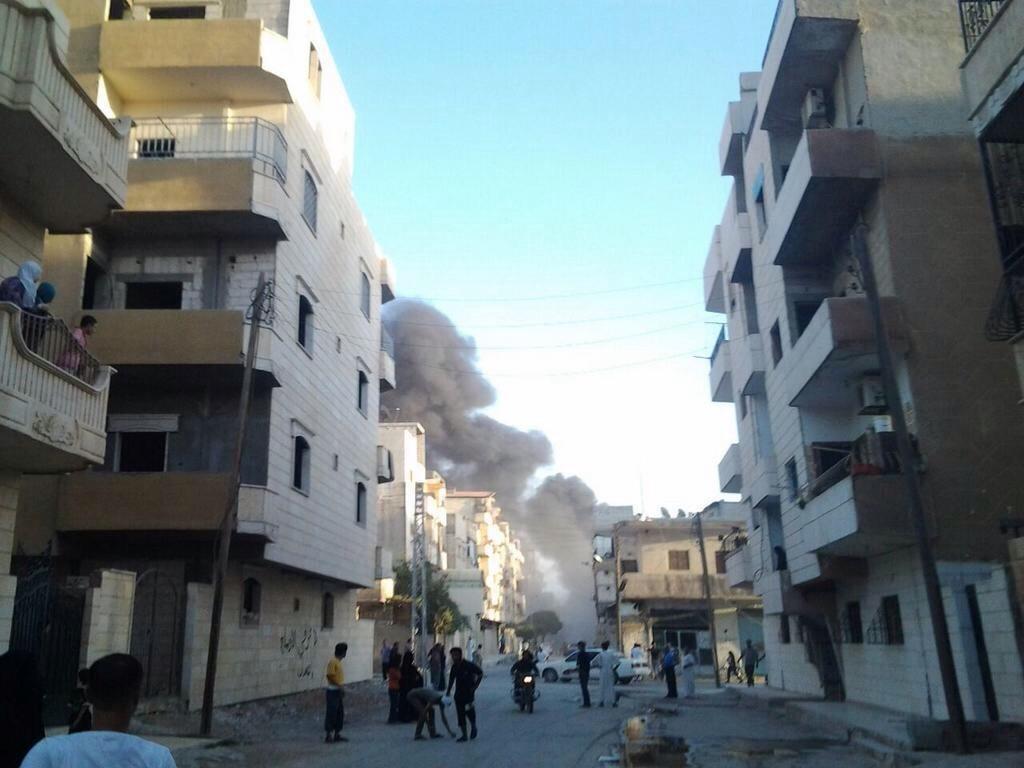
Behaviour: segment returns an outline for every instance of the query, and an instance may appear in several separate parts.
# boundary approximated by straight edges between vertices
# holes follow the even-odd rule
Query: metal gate
[[[33,653],[36,657],[44,694],[44,720],[48,725],[67,723],[69,698],[76,687],[81,649],[81,637],[84,612],[85,589],[81,587],[55,585],[48,557],[45,561],[35,560],[17,580],[10,648]]]
[[[183,601],[182,590],[172,577],[156,568],[141,573],[136,580],[131,645],[131,654],[137,658],[143,666],[144,674],[142,692],[143,698],[178,696],[180,692],[182,652],[182,639],[184,624],[182,615]]]

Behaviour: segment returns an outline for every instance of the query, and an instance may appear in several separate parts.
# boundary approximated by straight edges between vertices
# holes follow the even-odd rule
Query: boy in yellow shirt
[[[342,661],[347,655],[347,643],[338,643],[335,647],[334,655],[328,662],[325,676],[327,681],[326,694],[325,730],[326,734],[325,743],[349,741],[340,735],[344,722],[344,693],[342,687],[344,683],[344,671]]]

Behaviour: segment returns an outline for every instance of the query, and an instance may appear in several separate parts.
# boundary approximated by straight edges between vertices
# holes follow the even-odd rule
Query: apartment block
[[[68,575],[104,566],[137,573],[131,649],[148,669],[144,695],[175,698],[195,708],[205,666],[214,540],[229,499],[244,351],[253,328],[250,305],[261,274],[271,285],[272,304],[261,325],[224,612],[216,702],[221,704],[315,688],[335,642],[349,642],[348,680],[370,676],[374,622],[357,620],[357,592],[377,584],[377,484],[391,480],[391,461],[378,448],[378,393],[395,385],[393,347],[381,325],[381,305],[394,297],[394,278],[352,194],[354,111],[309,0],[180,0],[61,0],[70,23],[68,67],[83,90],[112,117],[131,121],[123,208],[92,224],[88,234],[48,236],[42,258],[68,318],[89,314],[99,319],[89,350],[119,371],[111,386],[102,466],[93,471],[36,480],[30,504],[39,523],[14,534],[26,553],[48,552]]]
[[[596,629],[594,635],[598,643],[607,640],[612,643],[617,643],[618,582],[616,578],[616,570],[614,525],[635,519],[635,514],[632,506],[620,506],[602,505],[594,509],[593,561],[591,566],[593,570]]]
[[[985,176],[974,133],[964,115],[960,79],[964,48],[959,8],[965,3],[927,0],[781,0],[760,72],[740,75],[739,99],[728,105],[719,150],[721,172],[734,181],[720,225],[714,231],[705,269],[706,309],[726,316],[711,364],[711,398],[734,405],[739,438],[718,464],[721,489],[738,493],[750,509],[749,532],[725,559],[729,584],[750,584],[763,601],[769,683],[783,689],[870,704],[939,719],[947,716],[902,471],[918,474],[953,640],[959,683],[969,720],[1024,719],[1017,607],[1008,577],[1007,513],[1018,506],[1024,482],[1017,471],[1024,427],[1015,404],[1021,395],[1010,348],[987,342],[983,333],[1000,273]],[[862,223],[899,381],[900,403],[887,402],[879,380],[878,347],[850,237]],[[890,428],[893,408],[902,408],[919,453],[913,467],[901,467]]]
[[[42,659],[47,694],[64,693],[74,682],[78,663],[104,642],[116,642],[120,635],[101,638],[93,631],[92,573],[71,584],[59,579],[48,560],[17,557],[17,528],[37,522],[21,509],[26,493],[26,478],[38,472],[71,472],[104,462],[106,448],[106,417],[112,369],[78,347],[65,320],[29,314],[13,303],[0,303],[0,654],[10,648],[39,652],[45,637],[52,652]],[[0,277],[12,277],[24,261],[43,263],[46,232],[81,233],[125,205],[128,158],[127,124],[112,120],[78,84],[68,66],[69,23],[57,5],[46,0],[12,0],[0,6],[0,196]],[[68,627],[64,634],[47,633],[47,622],[57,621]],[[43,279],[53,282],[53,276],[44,271]]]
[[[679,648],[695,649],[702,674],[713,674],[714,670],[710,624],[705,597],[700,546],[694,519],[688,518],[634,520],[615,524],[613,530],[615,576],[618,584],[616,621],[619,647],[627,652],[636,642],[646,649],[653,643],[662,649],[668,642]],[[708,568],[712,610],[715,614],[719,666],[730,650],[738,657],[748,638],[760,647],[762,641],[760,601],[747,586],[732,586],[727,583],[725,557],[736,526],[742,521],[706,519],[703,524],[703,541]]]

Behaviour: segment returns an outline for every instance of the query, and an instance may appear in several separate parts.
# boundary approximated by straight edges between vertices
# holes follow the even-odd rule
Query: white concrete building
[[[705,271],[707,310],[727,315],[711,364],[712,399],[735,404],[739,440],[718,465],[722,491],[739,492],[751,511],[749,542],[727,558],[729,584],[749,584],[763,597],[769,680],[773,686],[944,719],[946,713],[911,521],[886,413],[902,407],[920,450],[919,473],[944,592],[962,696],[970,720],[1024,720],[1017,608],[1007,597],[1007,544],[1001,523],[1024,489],[1017,467],[1024,433],[1015,405],[1019,392],[1010,349],[986,343],[982,332],[998,273],[994,259],[976,257],[995,248],[977,145],[962,111],[959,72],[963,51],[957,3],[928,0],[781,0],[761,72],[741,75],[739,101],[729,103],[719,151],[722,173],[735,181],[720,225],[715,229]],[[878,361],[868,309],[849,241],[858,219],[867,225],[867,241],[897,362],[901,403],[887,403],[878,382]]]
[[[125,207],[81,237],[53,237],[47,243],[44,265],[60,275],[58,286],[66,314],[92,313],[100,321],[90,349],[120,371],[111,390],[107,453],[104,469],[38,482],[32,504],[44,507],[50,523],[15,535],[30,553],[49,548],[72,574],[107,565],[139,573],[132,649],[147,665],[146,695],[179,696],[188,707],[198,706],[205,666],[213,543],[226,503],[243,354],[250,327],[246,311],[260,272],[273,284],[273,313],[261,329],[250,426],[245,443],[241,495],[226,593],[216,699],[218,705],[321,686],[322,668],[337,641],[349,642],[348,681],[370,676],[373,622],[357,620],[356,593],[375,582],[377,480],[390,480],[391,469],[378,460],[378,393],[394,384],[394,354],[380,323],[381,304],[394,296],[393,272],[382,256],[351,192],[355,115],[309,0],[264,0],[260,2],[61,0],[72,24],[70,66],[79,82],[112,116],[132,118]]]

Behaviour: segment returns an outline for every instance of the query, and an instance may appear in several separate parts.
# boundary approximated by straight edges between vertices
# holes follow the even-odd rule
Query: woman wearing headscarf
[[[17,272],[16,276],[7,278],[0,282],[0,301],[12,302],[24,310],[34,310],[37,306],[37,287],[42,275],[42,268],[37,262],[31,260],[23,262]]]
[[[399,717],[402,722],[415,722],[418,718],[418,714],[407,700],[407,693],[413,689],[423,687],[424,682],[422,676],[415,665],[413,652],[406,652],[403,657],[400,672],[400,686]]]
[[[42,718],[42,690],[37,671],[34,655],[28,652],[12,650],[0,656],[0,768],[18,768],[31,748],[45,736]]]

